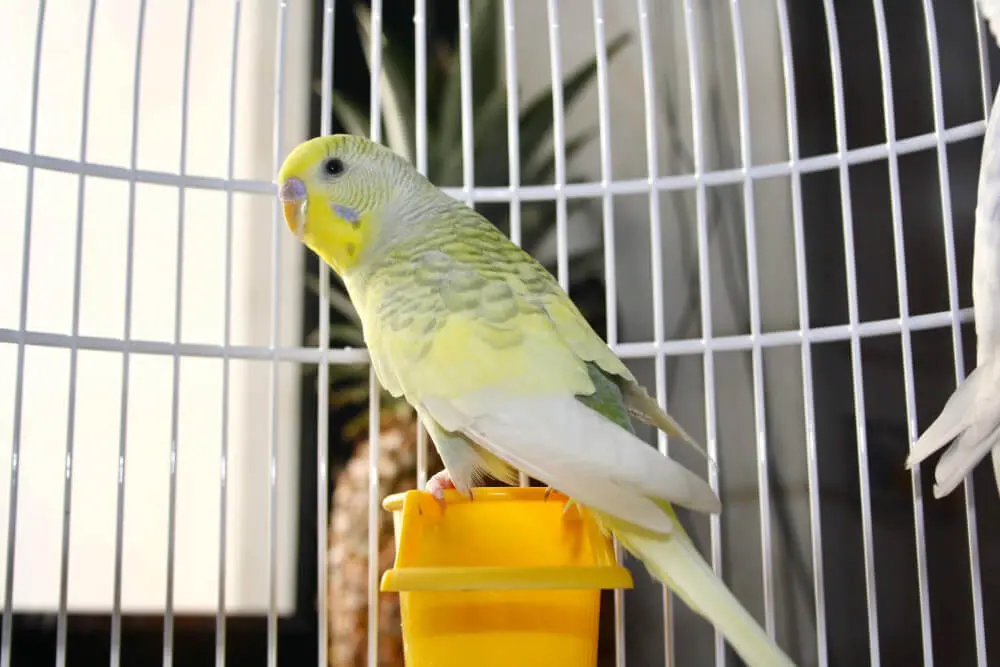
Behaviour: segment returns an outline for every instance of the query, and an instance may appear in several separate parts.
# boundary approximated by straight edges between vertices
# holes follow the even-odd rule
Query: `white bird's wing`
[[[445,429],[463,434],[487,450],[520,470],[593,509],[657,532],[670,532],[674,523],[656,501],[667,501],[703,512],[718,513],[721,507],[719,498],[704,480],[570,395],[514,396],[494,390],[483,390],[455,398],[424,397],[421,407]]]

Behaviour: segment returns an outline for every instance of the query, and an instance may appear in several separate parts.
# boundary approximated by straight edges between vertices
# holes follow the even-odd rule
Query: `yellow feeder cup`
[[[393,513],[396,553],[394,567],[383,574],[381,591],[399,591],[406,667],[592,667],[596,666],[601,589],[632,588],[630,571],[616,564],[611,540],[602,534],[590,514],[573,503],[566,509],[567,496],[535,487],[486,487],[472,489],[472,502],[451,488],[445,492],[446,510],[428,492],[412,491],[387,497],[382,506]]]

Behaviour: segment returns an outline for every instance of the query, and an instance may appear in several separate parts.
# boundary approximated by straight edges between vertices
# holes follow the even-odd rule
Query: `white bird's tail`
[[[604,519],[624,548],[641,560],[652,575],[664,583],[694,611],[708,620],[721,632],[749,667],[794,667],[794,663],[781,651],[744,607],[740,603],[702,557],[677,522],[674,532],[668,535],[658,535],[647,532],[639,532],[613,520]]]
[[[949,442],[954,441],[941,457],[935,470],[934,496],[940,498],[951,493],[983,458],[1000,443],[1000,405],[996,390],[1000,385],[1000,362],[994,357],[982,362],[958,387],[949,399],[938,417],[919,438],[912,448],[906,462],[907,468],[912,468]],[[1000,458],[994,453],[993,460],[995,471],[1000,463]]]

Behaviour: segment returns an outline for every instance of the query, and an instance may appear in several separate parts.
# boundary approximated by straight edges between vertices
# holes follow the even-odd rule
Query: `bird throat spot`
[[[346,243],[346,251],[348,256],[353,257],[356,251],[356,247],[354,243]]]

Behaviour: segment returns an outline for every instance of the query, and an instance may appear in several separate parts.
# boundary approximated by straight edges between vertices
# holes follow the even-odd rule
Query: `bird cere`
[[[635,436],[631,415],[705,452],[639,385],[630,371],[590,326],[553,276],[481,215],[437,188],[406,160],[380,144],[355,135],[331,135],[304,141],[287,156],[276,178],[286,224],[297,237],[340,276],[359,315],[374,371],[386,391],[411,403],[427,429],[446,468],[428,481],[427,489],[441,500],[446,487],[466,495],[489,478],[516,485],[519,471],[541,481],[589,510],[599,524],[695,611],[715,625],[750,667],[793,665],[701,557],[675,515],[672,503],[703,513],[720,513],[722,503],[707,482]]]

